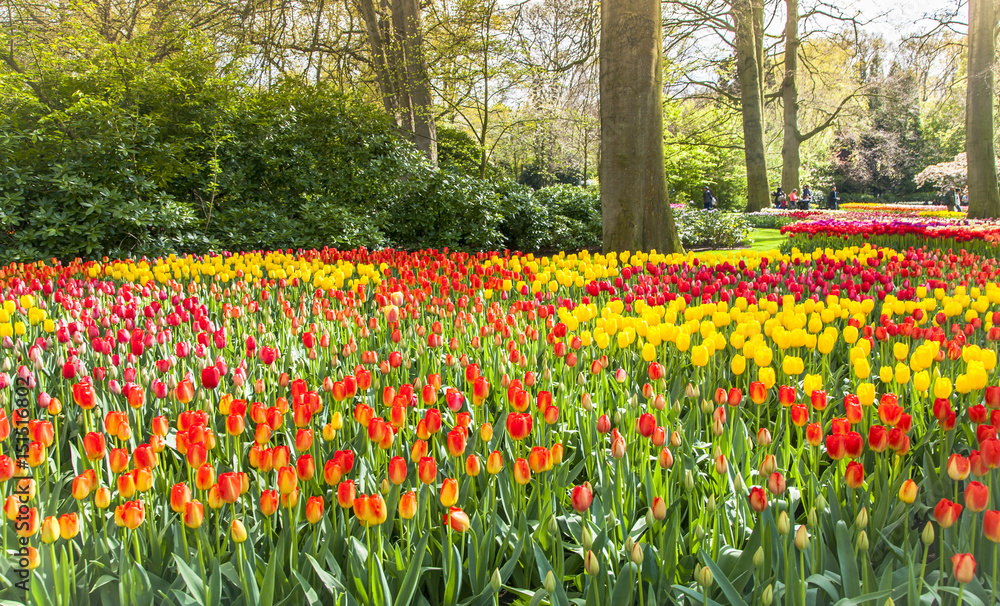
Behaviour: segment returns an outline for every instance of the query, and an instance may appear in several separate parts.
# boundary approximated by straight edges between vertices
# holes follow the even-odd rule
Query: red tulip
[[[964,506],[944,498],[939,501],[934,510],[934,515],[935,519],[942,528],[949,528],[957,522]]]
[[[589,508],[593,500],[593,492],[589,482],[585,482],[583,485],[575,486],[572,491],[571,496],[571,502],[574,509],[579,512],[582,513]]]
[[[976,561],[973,555],[969,553],[957,553],[952,556],[953,572],[953,576],[957,582],[963,584],[971,582],[974,579],[976,567]]]
[[[970,511],[977,512],[985,511],[989,503],[989,489],[984,485],[977,481],[972,481],[966,488],[964,494],[965,505]]]
[[[767,507],[768,504],[767,499],[767,494],[762,487],[753,486],[750,491],[749,497],[751,508],[755,511],[759,513],[763,512]]]

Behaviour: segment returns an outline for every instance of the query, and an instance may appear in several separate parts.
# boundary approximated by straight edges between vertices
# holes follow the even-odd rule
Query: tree
[[[769,205],[770,194],[768,180],[764,137],[763,58],[763,0],[732,0],[730,7],[735,30],[737,71],[740,93],[740,102],[742,110],[745,156],[747,167],[747,212],[757,212]]]
[[[998,9],[996,0],[969,0],[969,40],[966,115],[966,152],[968,160],[969,218],[1000,218],[1000,191],[998,185],[994,147],[994,128],[993,105],[994,100],[993,69],[995,58],[995,32],[998,20]]]
[[[600,173],[603,228],[603,248],[605,252],[632,250],[672,253],[683,251],[669,204],[664,163],[662,87],[662,26],[659,0],[618,0],[601,4],[600,71],[600,103],[601,137]]]
[[[804,133],[800,129],[800,103],[798,85],[799,55],[804,54],[799,31],[799,20],[818,14],[828,18],[835,17],[839,20],[850,21],[857,27],[856,19],[832,13],[822,4],[800,16],[798,0],[785,0],[786,15],[784,49],[783,73],[780,92],[782,100],[782,120],[783,126],[781,187],[787,192],[798,190],[800,186],[801,148],[802,144],[831,127],[857,92],[857,90],[842,97],[836,109],[821,112],[826,116],[813,128]],[[822,92],[823,97],[830,97],[834,86],[827,84]],[[811,71],[815,69],[815,61],[806,61]]]
[[[385,110],[395,118],[397,125],[409,134],[417,148],[423,152],[433,164],[437,162],[436,130],[426,66],[423,51],[423,38],[419,1],[415,0],[379,0],[378,5],[372,0],[358,0],[358,5],[365,22],[369,40],[372,64]]]

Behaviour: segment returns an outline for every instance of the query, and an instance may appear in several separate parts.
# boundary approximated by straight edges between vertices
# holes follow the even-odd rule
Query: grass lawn
[[[749,249],[756,251],[767,251],[777,249],[787,240],[787,236],[781,234],[779,229],[755,229],[751,234],[752,243]],[[719,250],[704,251],[707,252],[724,252],[725,249]],[[728,250],[739,250],[746,247],[744,247]]]

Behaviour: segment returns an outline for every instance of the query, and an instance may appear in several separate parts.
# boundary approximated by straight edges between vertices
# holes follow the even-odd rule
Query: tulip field
[[[962,241],[957,227],[946,227],[947,250],[925,248],[932,229],[925,218],[919,240],[908,231],[894,250],[847,242],[842,228],[814,223],[786,226],[802,251],[531,256],[506,252],[294,251],[0,266],[0,496],[4,499],[2,604],[138,604],[539,605],[997,604],[1000,599],[1000,372],[1000,269],[991,232]]]

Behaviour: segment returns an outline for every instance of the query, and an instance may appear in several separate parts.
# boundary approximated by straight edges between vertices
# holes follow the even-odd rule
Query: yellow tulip
[[[939,377],[935,380],[934,387],[934,398],[947,398],[951,395],[952,389],[952,385],[951,380],[947,377]]]
[[[871,383],[865,383],[858,384],[857,391],[857,395],[860,403],[864,406],[870,406],[874,402],[875,396],[875,386]]]
[[[746,368],[746,360],[743,356],[739,354],[735,354],[731,360],[731,370],[733,374],[738,376],[742,375]]]
[[[759,368],[758,373],[758,380],[763,383],[766,389],[773,387],[776,381],[775,372],[773,368],[769,367],[765,367],[763,368]]]

